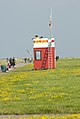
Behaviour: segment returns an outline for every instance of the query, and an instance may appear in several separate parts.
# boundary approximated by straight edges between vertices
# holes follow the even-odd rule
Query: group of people
[[[8,59],[7,57],[7,67],[10,68],[15,66],[15,57]]]
[[[7,57],[7,65],[5,65],[5,64],[0,66],[0,71],[3,72],[8,72],[12,66],[14,69],[15,63],[15,57],[8,59]]]

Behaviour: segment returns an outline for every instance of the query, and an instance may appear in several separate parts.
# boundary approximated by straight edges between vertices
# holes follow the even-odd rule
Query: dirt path
[[[27,65],[29,63],[19,63],[15,65],[15,68],[21,67]]]
[[[15,68],[22,67],[23,66],[27,66],[25,65],[29,64],[29,62],[25,63],[19,63],[15,65]],[[12,67],[8,69],[10,70],[9,71],[13,70],[14,68]],[[0,73],[2,73],[1,69],[0,68]],[[6,72],[8,72],[7,70]],[[31,62],[30,61],[30,63],[31,63]]]
[[[28,119],[26,118],[33,119],[37,119],[35,118],[39,119],[37,118],[43,119],[48,119],[48,117],[55,117],[53,118],[58,119],[59,118],[60,119],[64,119],[62,118],[66,119],[69,118],[67,119],[71,118],[69,119],[75,119],[73,118],[77,119],[77,118],[78,117],[80,117],[79,115],[80,115],[80,114],[29,114],[31,115],[0,115],[0,119]],[[80,119],[80,118],[78,118],[78,119],[79,119]],[[42,118],[42,117],[43,117],[44,118]]]
[[[59,116],[60,118],[61,115],[48,114],[32,114],[28,115],[0,115],[0,119],[22,119],[20,118],[26,119],[24,118],[28,119],[27,118],[33,119],[33,117],[43,117],[41,116],[54,117]],[[65,116],[66,116],[66,115],[65,114]]]

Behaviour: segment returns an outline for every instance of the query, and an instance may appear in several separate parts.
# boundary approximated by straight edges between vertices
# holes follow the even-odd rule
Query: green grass
[[[14,70],[7,73],[0,74],[0,114],[53,114],[80,113],[80,59],[78,58],[71,58],[73,59],[68,58],[65,59],[60,59],[57,63],[57,67],[56,69],[48,70],[33,70],[33,64],[30,64],[20,68],[14,69]]]

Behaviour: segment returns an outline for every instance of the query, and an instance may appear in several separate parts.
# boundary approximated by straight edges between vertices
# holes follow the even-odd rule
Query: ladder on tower
[[[52,53],[51,42],[49,42],[48,45],[48,69],[52,69],[53,67],[53,66],[52,63],[53,65],[52,60]]]
[[[42,64],[41,68],[44,69],[45,69],[46,64],[48,56],[48,49],[46,49],[45,52]]]

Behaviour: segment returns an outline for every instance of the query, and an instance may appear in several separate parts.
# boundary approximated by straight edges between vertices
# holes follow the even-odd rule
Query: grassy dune
[[[30,64],[20,68],[14,69],[14,70],[7,73],[0,73],[0,114],[67,114],[80,113],[80,59],[78,58],[74,59],[76,58],[69,59],[65,58],[67,59],[60,59],[57,63],[57,67],[56,69],[48,70],[32,70],[33,68],[33,64]]]

